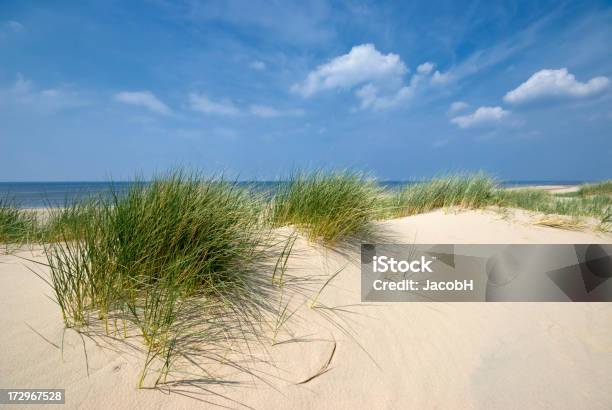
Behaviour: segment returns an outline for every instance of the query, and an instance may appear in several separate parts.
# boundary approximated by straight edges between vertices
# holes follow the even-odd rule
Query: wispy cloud
[[[540,33],[554,21],[558,17],[557,13],[553,12],[537,20],[522,30],[507,39],[488,48],[479,49],[445,71],[437,70],[434,72],[431,80],[432,84],[439,85],[446,85],[458,82],[465,78],[479,73],[513,57],[533,44],[540,38]]]
[[[275,42],[310,44],[329,42],[335,35],[335,30],[328,22],[332,11],[330,5],[324,1],[289,1],[275,2],[273,6],[266,0],[239,1],[235,0],[213,0],[204,2],[197,1],[179,2],[164,2],[165,7],[171,8],[170,14],[178,16],[182,19],[187,19],[197,21],[219,21],[229,25],[239,27],[243,30],[247,29],[251,35],[266,39],[273,38]]]
[[[219,101],[213,101],[203,94],[192,93],[189,95],[190,105],[193,110],[207,114],[211,114],[228,116],[240,114],[240,110],[229,100]]]
[[[293,116],[301,116],[305,114],[305,111],[301,109],[280,109],[272,106],[259,104],[241,105],[237,105],[228,99],[214,101],[203,94],[191,93],[189,97],[191,109],[204,113],[225,116],[248,115],[263,118],[273,118]]]
[[[73,88],[65,85],[58,85],[51,88],[39,88],[34,85],[32,81],[27,79],[19,73],[16,80],[10,88],[4,90],[0,90],[1,98],[4,102],[22,105],[27,105],[29,109],[47,113],[60,111],[66,109],[84,106],[89,103]]]
[[[286,116],[301,116],[305,114],[304,110],[298,109],[281,110],[273,107],[262,105],[258,105],[254,104],[249,106],[249,112],[254,115],[259,117],[266,118],[272,118]]]
[[[25,26],[19,22],[17,21],[11,20],[5,23],[7,28],[16,33],[20,33],[24,31],[25,30]]]
[[[513,104],[520,104],[540,99],[553,97],[570,98],[586,98],[598,94],[609,86],[610,81],[606,76],[595,77],[584,83],[577,80],[573,74],[569,73],[565,67],[560,69],[544,69],[539,71],[534,74],[526,81],[514,89],[508,92],[504,97],[504,101]]]
[[[471,114],[456,117],[451,119],[451,122],[464,129],[483,126],[489,126],[498,123],[505,118],[509,116],[510,112],[498,106],[494,107],[480,107]]]
[[[115,100],[124,103],[132,105],[144,107],[156,113],[167,115],[171,113],[171,109],[159,99],[150,91],[122,91],[114,95]]]
[[[451,104],[448,110],[448,115],[453,115],[468,108],[469,106],[470,105],[463,101],[456,101],[452,103]]]
[[[252,61],[249,65],[250,68],[261,71],[266,69],[266,65],[263,61],[255,60],[257,61]]]

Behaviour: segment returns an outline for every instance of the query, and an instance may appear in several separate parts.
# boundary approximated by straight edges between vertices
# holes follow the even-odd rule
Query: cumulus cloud
[[[504,101],[514,104],[524,103],[543,98],[557,97],[576,98],[585,98],[596,94],[608,87],[610,82],[608,78],[602,76],[593,78],[585,83],[580,82],[565,68],[559,69],[544,69],[539,71],[532,75],[529,79],[513,90],[509,91],[504,97]]]
[[[319,92],[336,88],[348,89],[358,85],[370,82],[389,82],[398,81],[409,70],[396,53],[383,54],[378,51],[373,44],[363,44],[352,48],[349,53],[335,58],[312,71],[302,83],[294,84],[290,90],[304,97],[309,97]]]
[[[498,106],[494,107],[479,107],[477,110],[470,114],[456,117],[451,119],[451,122],[464,129],[469,128],[490,125],[497,123],[507,117],[510,113],[509,111],[505,110]]]
[[[299,116],[304,115],[304,111],[300,109],[280,110],[273,107],[262,105],[258,105],[254,104],[249,107],[249,112],[254,115],[259,117],[266,118],[271,118],[285,116]]]
[[[454,101],[450,106],[448,112],[449,115],[452,115],[456,113],[464,110],[470,106],[466,103],[462,101]]]
[[[431,73],[435,66],[436,65],[430,62],[425,62],[417,67],[417,72],[421,74],[427,74]]]
[[[249,64],[250,69],[251,68],[257,70],[264,70],[266,69],[266,65],[264,62],[260,61],[254,61]]]
[[[115,100],[127,104],[143,107],[157,113],[166,115],[171,113],[171,110],[150,91],[122,91],[114,95]]]
[[[390,94],[381,94],[379,88],[371,84],[367,84],[355,92],[355,94],[360,101],[360,108],[365,109],[370,108],[376,110],[382,110],[394,107],[411,98],[415,92],[415,86],[404,86],[400,88],[395,92]]]
[[[431,62],[421,63],[407,85],[404,80],[404,76],[409,72],[406,65],[396,53],[382,54],[371,44],[363,44],[352,48],[349,53],[337,57],[311,71],[303,82],[294,84],[290,90],[306,98],[323,91],[334,89],[354,90],[354,94],[360,103],[359,109],[385,110],[394,107],[412,100],[433,82],[435,64]]]
[[[440,71],[435,71],[432,76],[431,79],[431,83],[435,85],[443,85],[448,83],[453,79],[453,75],[452,72],[441,73]]]
[[[240,113],[240,111],[232,102],[228,101],[215,101],[211,100],[206,96],[202,94],[191,93],[189,97],[191,107],[193,110],[208,114],[227,115],[236,115]]]

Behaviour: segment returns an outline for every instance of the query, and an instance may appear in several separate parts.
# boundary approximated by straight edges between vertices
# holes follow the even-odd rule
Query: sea
[[[23,208],[62,207],[69,203],[98,195],[110,197],[111,190],[120,195],[137,182],[0,182],[0,204],[7,202]],[[564,181],[560,180],[554,181],[541,180],[519,181],[501,181],[501,186],[510,187],[516,187],[534,185],[575,185],[593,181]],[[242,181],[237,184],[256,190],[270,192],[284,182],[274,181]],[[408,185],[423,181],[378,181],[381,186],[390,190],[398,190]]]

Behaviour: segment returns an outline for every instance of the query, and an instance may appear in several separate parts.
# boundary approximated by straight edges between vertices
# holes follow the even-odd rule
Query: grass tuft
[[[599,195],[584,197],[571,197],[554,195],[541,190],[525,189],[517,190],[501,190],[496,193],[494,203],[499,206],[519,208],[551,215],[564,215],[576,217],[593,217],[603,221],[612,208],[612,197],[605,195]]]
[[[309,173],[298,173],[291,175],[287,182],[280,184],[271,202],[270,217],[273,226],[294,225],[306,234],[310,240],[320,240],[325,243],[332,244],[343,241],[367,237],[373,233],[372,221],[376,218],[379,212],[379,198],[381,191],[374,181],[367,178],[361,173],[349,171],[326,173],[316,171]]]
[[[0,242],[9,245],[19,245],[23,243],[27,243],[37,239],[36,232],[37,223],[34,213],[20,208],[12,200],[5,198],[0,198]]]
[[[236,316],[251,332],[266,311],[273,310],[267,297],[274,285],[265,272],[271,274],[275,266],[285,266],[277,259],[289,257],[285,246],[277,246],[277,241],[259,217],[262,200],[232,183],[177,172],[154,179],[151,183],[135,183],[125,192],[112,190],[110,198],[75,204],[70,210],[59,213],[52,233],[59,240],[45,246],[53,287],[67,327],[81,328],[89,326],[94,318],[101,320],[108,335],[110,323],[123,322],[124,334],[133,328],[142,337],[147,354],[139,386],[143,387],[148,373],[155,363],[163,362],[159,375],[167,375],[174,359],[190,346],[181,346],[181,341],[191,343],[202,338],[203,327],[209,317]]]
[[[612,180],[608,180],[599,183],[582,185],[578,191],[578,195],[584,197],[595,195],[612,195]]]
[[[481,173],[470,175],[460,175],[434,179],[430,181],[410,185],[403,190],[387,199],[387,209],[391,216],[396,217],[408,216],[431,211],[435,209],[453,206],[458,206],[464,208],[480,208],[490,204],[496,185],[494,180]]]

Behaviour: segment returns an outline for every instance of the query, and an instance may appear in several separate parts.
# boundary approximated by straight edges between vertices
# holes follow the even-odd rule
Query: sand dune
[[[223,375],[222,383],[215,381],[187,383],[185,373],[178,378],[184,381],[169,390],[136,390],[141,357],[137,351],[104,338],[85,338],[73,331],[64,331],[58,307],[49,298],[52,290],[29,269],[45,274],[44,267],[22,258],[45,261],[39,249],[0,256],[0,347],[0,386],[19,388],[66,388],[66,404],[71,408],[186,408],[218,406],[264,408],[572,408],[609,409],[612,405],[612,326],[612,305],[605,303],[431,303],[360,304],[359,256],[354,250],[338,251],[317,247],[299,238],[287,272],[294,278],[325,278],[342,268],[341,272],[321,294],[314,309],[308,306],[318,287],[310,283],[303,292],[285,295],[297,312],[278,336],[276,345],[268,342],[253,346],[253,358],[243,363],[252,374],[206,363],[213,376]],[[528,214],[519,212],[510,219],[492,211],[436,212],[384,222],[379,225],[394,242],[413,243],[612,243],[610,234],[562,230],[532,225]],[[324,369],[329,360],[326,373],[299,385]]]

